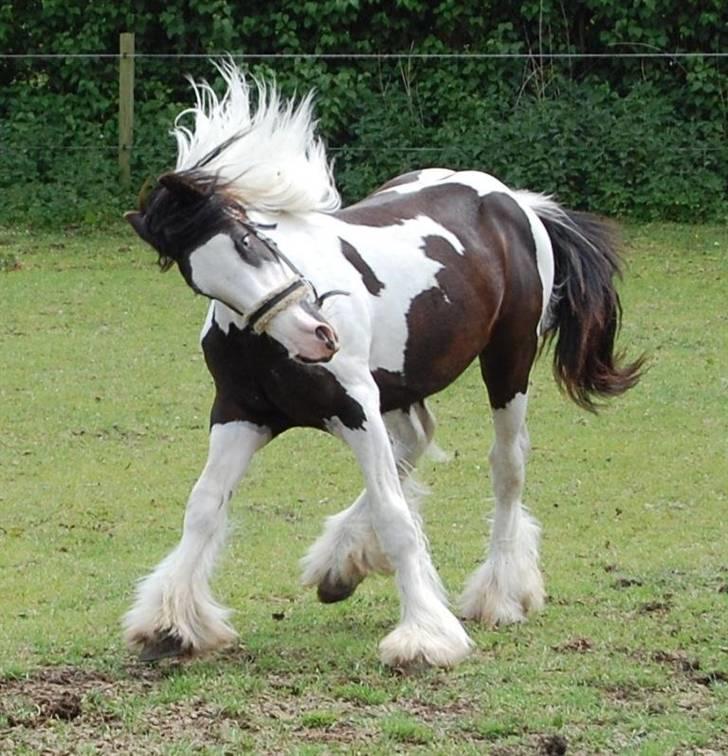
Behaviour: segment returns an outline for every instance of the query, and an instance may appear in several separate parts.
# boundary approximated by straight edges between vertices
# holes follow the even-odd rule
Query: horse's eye
[[[250,234],[247,233],[235,239],[234,242],[236,248],[241,256],[246,257],[251,248],[250,237],[249,239]]]

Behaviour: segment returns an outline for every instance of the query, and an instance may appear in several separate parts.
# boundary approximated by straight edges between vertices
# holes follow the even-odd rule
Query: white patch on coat
[[[225,335],[229,335],[230,326],[234,325],[241,330],[245,327],[246,323],[245,318],[235,312],[218,300],[211,300],[208,308],[203,326],[200,333],[200,344],[212,328],[213,324],[220,328]]]
[[[213,299],[209,304],[206,314],[205,320],[202,327],[199,338],[201,344],[205,337],[209,332],[212,327],[214,320],[215,302]]]
[[[449,243],[456,253],[463,254],[465,249],[459,239],[450,231],[427,216],[419,216],[396,225],[385,227],[370,227],[337,222],[331,226],[339,236],[353,246],[375,275],[384,285],[377,295],[369,297],[372,333],[370,366],[400,373],[404,368],[405,349],[408,337],[407,316],[413,300],[424,291],[439,287],[436,277],[443,267],[441,263],[426,256],[424,250],[426,237],[438,237]]]
[[[219,301],[213,301],[208,312],[208,319],[211,318],[214,322],[222,331],[225,335],[229,335],[231,324],[240,330],[244,329],[246,324],[245,318],[241,316]]]
[[[539,322],[538,335],[540,336],[548,325],[549,314],[548,310],[552,297],[555,272],[555,267],[552,243],[547,231],[539,216],[543,215],[541,210],[546,206],[551,210],[557,207],[560,214],[564,215],[563,210],[547,196],[525,191],[517,191],[512,194],[527,214],[536,246],[538,272],[542,283],[543,299],[542,315]]]

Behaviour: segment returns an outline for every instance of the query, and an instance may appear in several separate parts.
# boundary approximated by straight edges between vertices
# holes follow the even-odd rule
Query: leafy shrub
[[[251,0],[244,9],[231,0],[155,0],[142,4],[53,0],[0,5],[0,50],[17,54],[116,52],[118,30],[135,30],[138,53],[291,53],[301,58],[249,60],[253,73],[275,76],[285,94],[316,88],[321,131],[329,144],[342,194],[351,202],[399,172],[429,165],[484,169],[515,185],[555,193],[571,206],[642,219],[715,220],[727,216],[728,77],[724,61],[697,56],[670,60],[622,58],[550,59],[542,53],[649,50],[724,51],[723,0],[697,0],[689,4],[660,0],[645,4],[626,4],[618,0],[587,0],[565,10],[563,3],[528,0],[518,6],[462,0],[323,0],[316,2]],[[113,58],[0,58],[0,223],[105,223],[135,203],[135,191],[119,188],[116,156],[117,62]],[[174,144],[168,133],[175,115],[190,102],[184,73],[215,80],[209,61],[202,59],[139,58],[136,65],[135,144],[131,164],[136,187],[174,163]],[[528,54],[525,58],[350,59],[305,57],[306,53],[344,52],[375,54],[381,52]]]

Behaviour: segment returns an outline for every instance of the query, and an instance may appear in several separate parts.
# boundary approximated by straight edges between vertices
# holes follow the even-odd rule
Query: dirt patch
[[[646,602],[640,605],[637,611],[642,614],[651,614],[655,613],[660,614],[665,614],[671,610],[671,606],[669,602],[663,601],[653,601],[649,602]]]
[[[623,576],[618,578],[612,583],[612,587],[616,589],[624,589],[637,586],[643,586],[643,580],[633,577]]]
[[[525,743],[521,745],[494,745],[489,747],[487,753],[493,756],[563,756],[568,753],[568,741],[564,736],[557,734],[551,734],[539,735],[535,734],[527,737]]]
[[[539,743],[539,753],[544,754],[544,756],[562,756],[567,753],[568,744],[566,738],[560,735],[550,735],[548,736],[542,736]]]
[[[440,725],[478,714],[479,710],[475,707],[470,699],[458,699],[435,704],[427,703],[417,699],[402,700],[394,701],[398,711],[403,711],[429,724]]]
[[[697,658],[690,657],[682,651],[657,651],[652,655],[652,659],[657,662],[670,665],[678,672],[682,673],[693,682],[708,687],[728,683],[728,673],[723,670],[703,670],[700,662]]]
[[[57,668],[36,673],[28,677],[0,681],[0,715],[5,719],[8,728],[23,727],[36,727],[52,719],[71,721],[82,715],[82,701],[87,692],[108,689],[113,684],[104,674],[86,672],[75,668]]]
[[[590,639],[583,637],[576,637],[558,645],[551,647],[555,652],[584,653],[591,651],[593,648],[593,643]]]
[[[375,740],[375,733],[364,730],[360,725],[356,726],[345,721],[339,721],[332,725],[324,728],[308,728],[302,727],[296,728],[293,732],[296,739],[304,742],[335,745],[354,744],[360,747],[365,743]]]
[[[659,663],[672,666],[678,671],[686,673],[691,673],[700,669],[700,663],[697,659],[690,657],[685,653],[681,651],[674,651],[658,650],[652,654],[652,660]]]
[[[627,682],[625,683],[603,685],[600,689],[605,697],[612,703],[619,703],[630,704],[643,701],[650,695],[650,691],[646,690],[643,686]]]
[[[194,700],[147,709],[135,724],[124,723],[120,703],[126,699],[147,694],[164,678],[176,674],[175,667],[144,667],[135,665],[127,667],[123,676],[113,677],[105,672],[85,670],[73,667],[50,668],[37,671],[26,677],[0,680],[0,753],[11,753],[22,750],[52,754],[74,753],[81,745],[106,753],[162,753],[167,745],[182,737],[189,743],[200,745],[220,743],[220,727],[224,720],[217,708]]]

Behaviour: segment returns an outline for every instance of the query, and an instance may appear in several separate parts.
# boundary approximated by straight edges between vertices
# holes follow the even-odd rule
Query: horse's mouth
[[[338,350],[337,347],[334,351],[329,354],[319,358],[311,358],[305,357],[301,355],[296,355],[295,359],[300,362],[307,364],[320,364],[329,362],[335,355]]]

